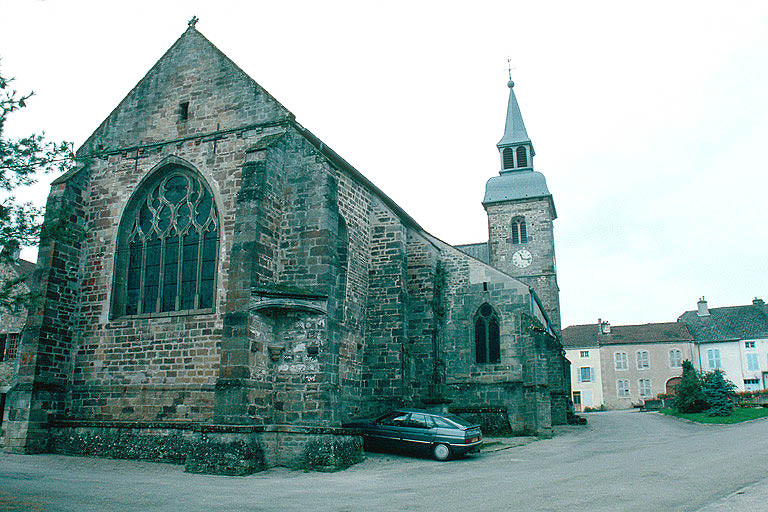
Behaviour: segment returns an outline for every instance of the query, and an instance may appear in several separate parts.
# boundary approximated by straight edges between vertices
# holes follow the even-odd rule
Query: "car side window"
[[[406,425],[410,427],[421,428],[431,428],[432,424],[431,419],[424,414],[416,413],[412,413]]]
[[[379,419],[377,423],[384,425],[390,425],[401,426],[405,425],[408,418],[408,414],[399,412],[393,412]]]
[[[432,419],[437,426],[441,428],[445,428],[454,429],[459,428],[454,424],[443,418],[436,416],[435,415]]]

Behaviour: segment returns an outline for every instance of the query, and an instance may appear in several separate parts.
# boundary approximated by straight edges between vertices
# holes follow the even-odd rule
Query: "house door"
[[[666,383],[666,387],[665,391],[667,395],[672,395],[676,394],[677,388],[681,381],[681,377],[674,377],[669,379]]]
[[[574,411],[576,412],[580,412],[582,411],[581,398],[581,392],[579,391],[574,391],[573,394],[573,399]]]
[[[768,389],[768,372],[764,372],[763,375],[763,389]]]

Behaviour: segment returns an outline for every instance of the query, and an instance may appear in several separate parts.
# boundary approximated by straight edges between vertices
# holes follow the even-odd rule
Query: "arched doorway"
[[[677,388],[681,381],[681,377],[674,377],[669,379],[666,383],[665,390],[666,394],[671,395],[676,394]]]

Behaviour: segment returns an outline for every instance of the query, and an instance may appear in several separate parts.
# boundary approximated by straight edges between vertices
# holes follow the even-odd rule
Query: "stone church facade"
[[[8,393],[0,443],[6,449],[22,452],[86,453],[186,462],[189,471],[244,473],[272,464],[333,466],[354,462],[360,439],[339,426],[349,418],[379,414],[397,405],[446,408],[484,420],[500,414],[513,431],[543,432],[566,419],[570,386],[568,364],[562,351],[552,228],[554,204],[541,174],[532,171],[533,152],[511,86],[505,138],[499,143],[503,171],[489,182],[484,203],[489,216],[489,243],[454,247],[431,235],[365,177],[299,123],[292,114],[191,26],[115,109],[79,150],[81,164],[53,182],[47,204],[45,236],[41,240],[36,275],[42,299],[30,313],[23,335],[17,384]],[[234,469],[214,462],[220,453],[232,453],[242,466]]]

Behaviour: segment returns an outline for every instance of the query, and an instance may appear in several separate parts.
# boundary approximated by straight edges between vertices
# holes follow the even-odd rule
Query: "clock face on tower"
[[[512,261],[515,266],[519,268],[524,268],[529,266],[532,262],[533,257],[531,253],[526,249],[521,249],[512,254]]]

